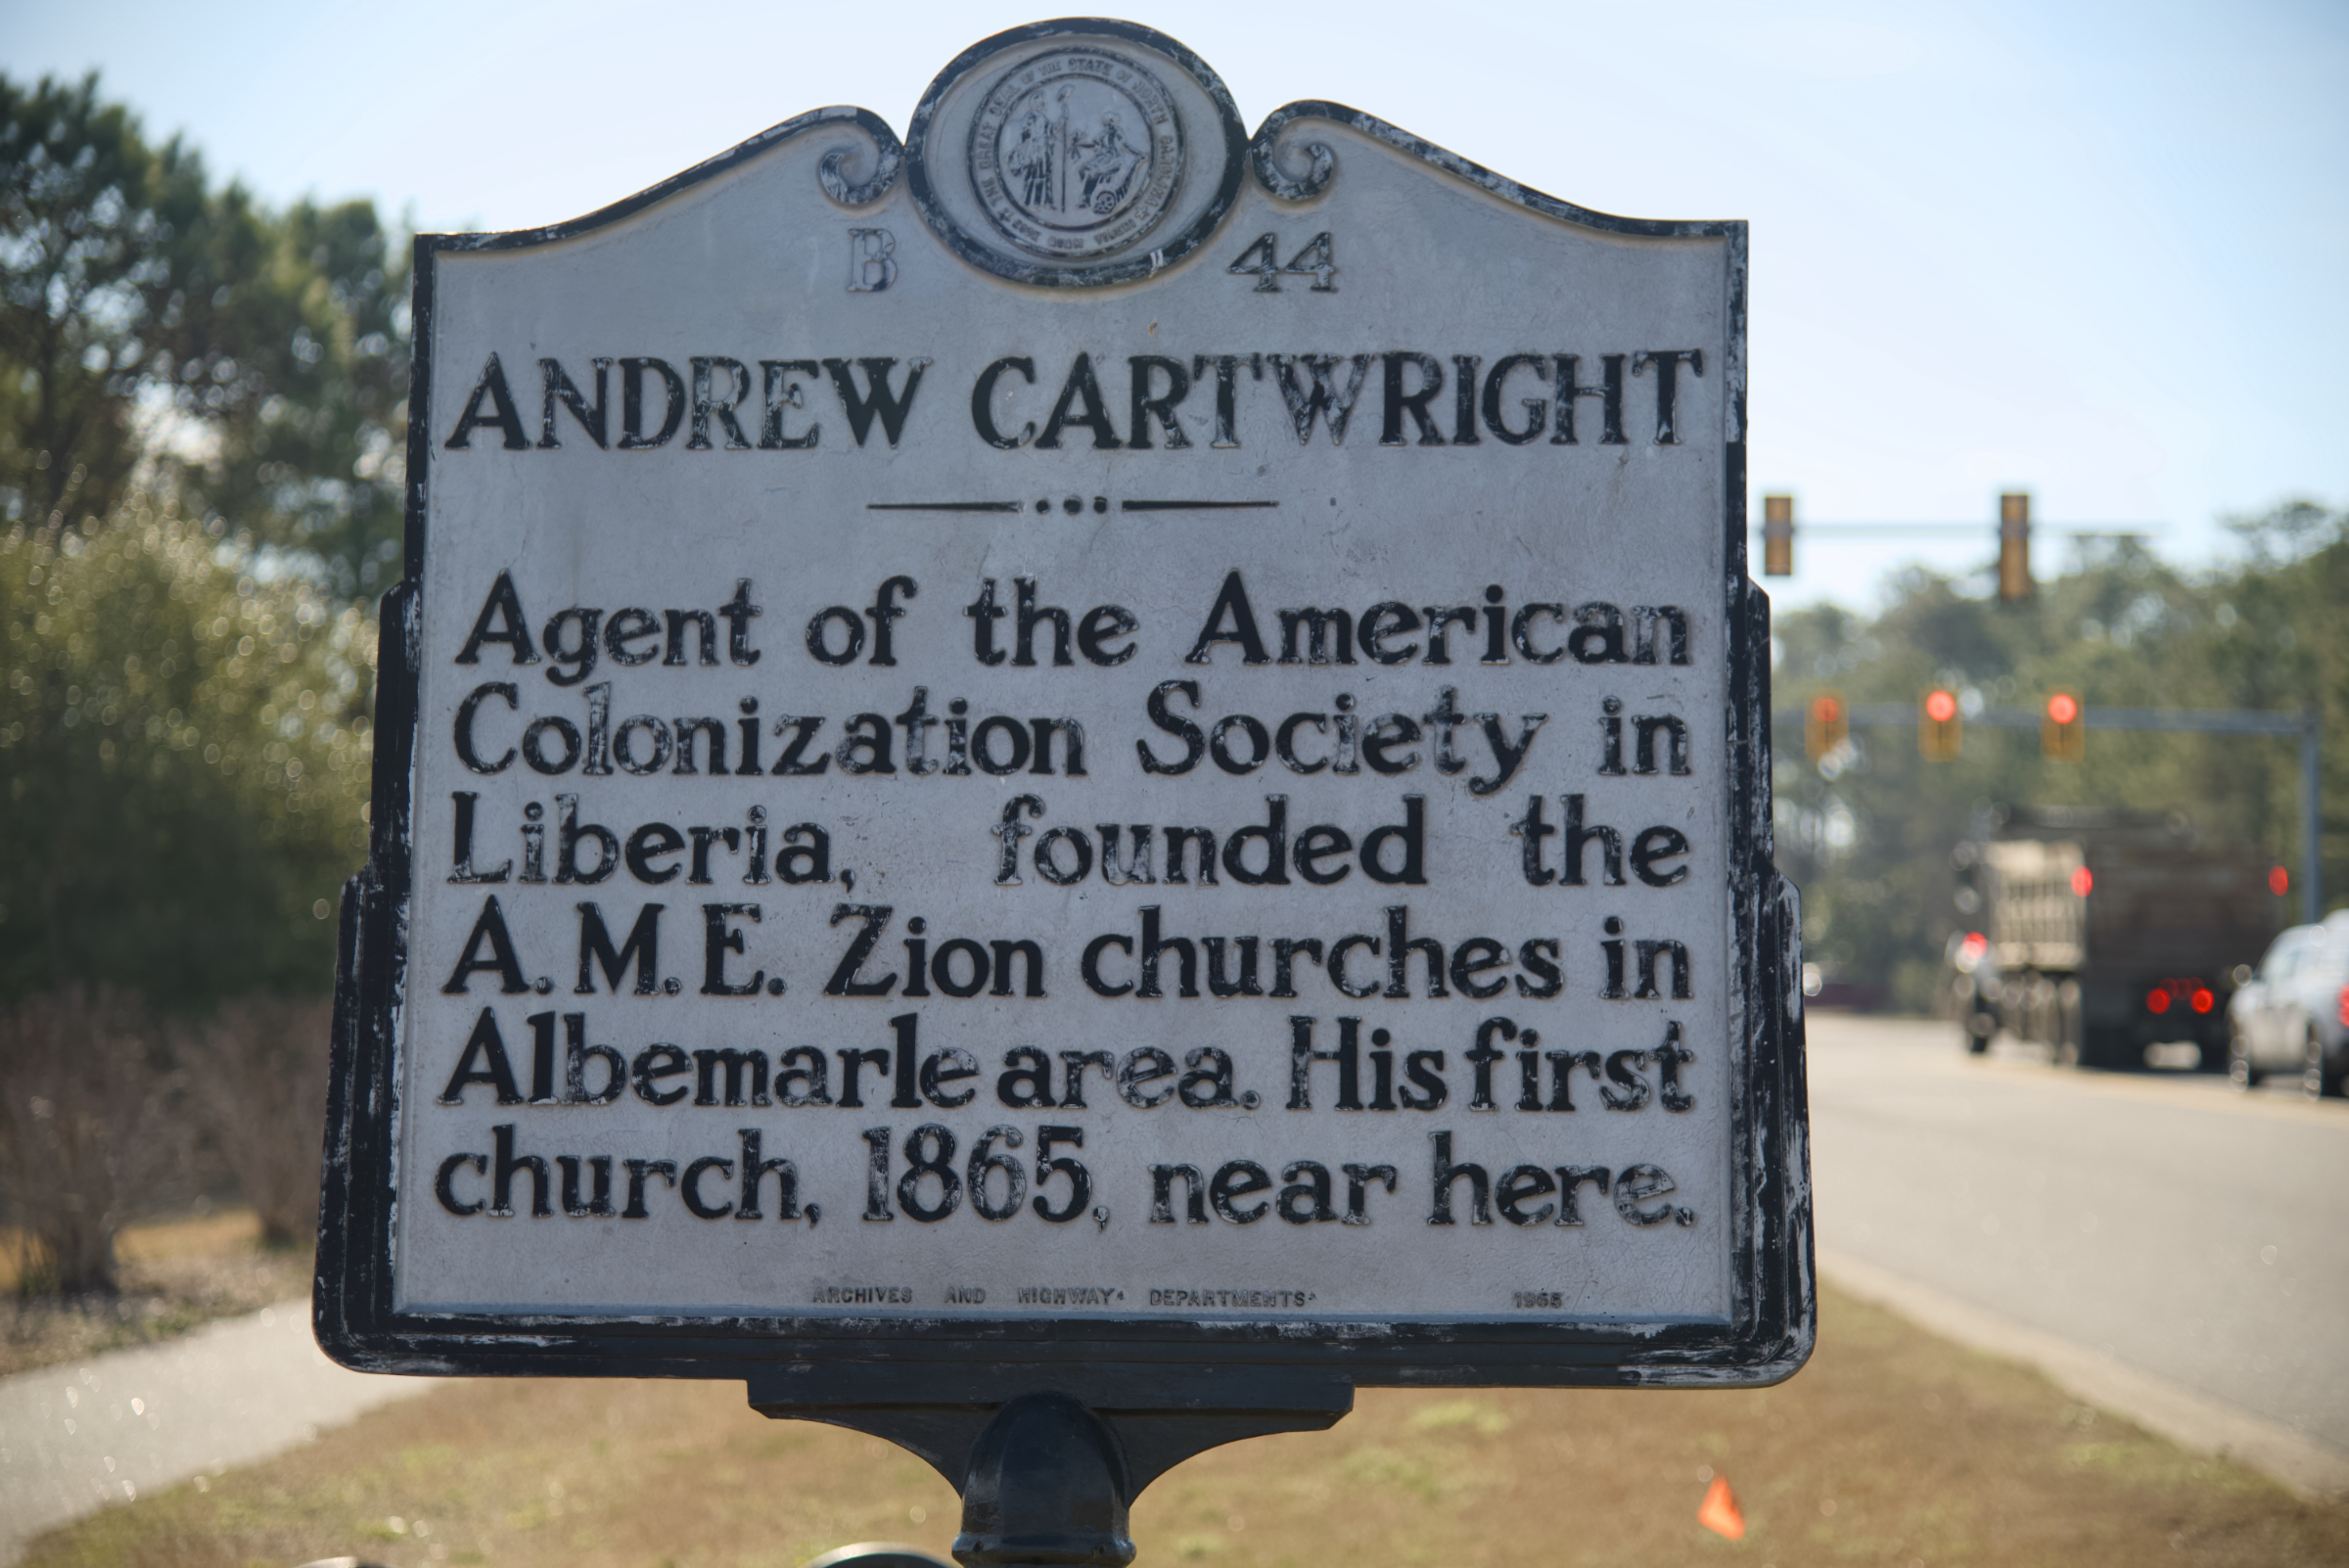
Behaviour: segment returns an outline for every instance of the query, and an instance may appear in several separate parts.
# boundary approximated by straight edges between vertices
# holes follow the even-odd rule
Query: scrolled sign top
[[[1343,105],[1292,102],[1248,134],[1216,73],[1172,38],[1124,23],[1078,19],[1016,28],[966,51],[927,90],[903,140],[866,110],[818,110],[580,221],[524,233],[419,238],[406,576],[387,602],[371,857],[346,898],[318,1316],[330,1352],[372,1369],[751,1376],[764,1404],[987,1402],[1039,1386],[1156,1408],[1173,1377],[1351,1381],[1758,1383],[1800,1365],[1812,1334],[1796,905],[1771,861],[1767,609],[1744,559],[1744,225],[1615,218],[1559,202]]]

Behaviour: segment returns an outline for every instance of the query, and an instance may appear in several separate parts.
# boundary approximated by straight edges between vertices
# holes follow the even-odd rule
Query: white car
[[[2236,1084],[2249,1088],[2271,1074],[2297,1073],[2311,1096],[2339,1096],[2349,1072],[2349,908],[2331,913],[2322,924],[2291,927],[2279,935],[2253,973],[2237,972],[2237,988],[2229,1002],[2229,1070]]]

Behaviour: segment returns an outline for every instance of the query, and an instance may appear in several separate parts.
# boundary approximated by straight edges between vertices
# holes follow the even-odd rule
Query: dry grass
[[[115,1238],[115,1256],[122,1266],[133,1268],[144,1263],[191,1258],[226,1258],[254,1250],[258,1235],[258,1222],[249,1210],[236,1208],[126,1226]],[[0,1225],[0,1293],[14,1294],[20,1285],[31,1238],[17,1226]]]
[[[253,1252],[259,1244],[259,1222],[251,1210],[240,1206],[199,1215],[128,1226],[116,1237],[116,1256],[126,1268],[191,1258],[226,1258]]]
[[[251,1211],[239,1208],[200,1216],[127,1226],[115,1238],[120,1293],[65,1298],[16,1294],[25,1250],[23,1234],[0,1226],[0,1376],[169,1338],[219,1317],[238,1314],[308,1292],[312,1268],[310,1249],[266,1250],[259,1246],[259,1222]]]
[[[1206,1454],[1159,1481],[1134,1510],[1141,1564],[1208,1568],[1665,1568],[1674,1564],[2107,1565],[2317,1564],[2349,1561],[2349,1509],[2302,1502],[2241,1467],[2193,1455],[2073,1403],[2034,1373],[1937,1341],[1890,1314],[1829,1291],[1819,1356],[1785,1387],[1754,1393],[1364,1392],[1355,1414],[1327,1433],[1257,1440]],[[767,1422],[746,1409],[739,1385],[555,1381],[463,1383],[382,1410],[276,1461],[156,1496],[43,1538],[25,1560],[42,1568],[249,1568],[351,1552],[394,1568],[491,1563],[500,1568],[788,1568],[852,1540],[898,1539],[944,1553],[957,1526],[955,1498],[926,1466],[878,1441],[810,1425]],[[1707,1467],[1730,1478],[1751,1527],[1742,1544],[1716,1539],[1694,1522]]]

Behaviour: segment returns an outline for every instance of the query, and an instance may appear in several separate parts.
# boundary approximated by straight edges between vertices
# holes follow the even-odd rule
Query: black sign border
[[[406,940],[428,480],[436,266],[440,254],[536,248],[601,229],[794,138],[852,129],[871,145],[831,149],[819,175],[833,201],[853,208],[888,194],[905,153],[887,123],[862,109],[825,109],[796,117],[665,182],[576,220],[527,231],[416,237],[405,575],[383,599],[369,861],[344,889],[313,1318],[319,1344],[339,1363],[364,1371],[437,1375],[660,1376],[747,1379],[755,1402],[795,1407],[912,1401],[923,1406],[989,1405],[1042,1385],[1100,1403],[1252,1405],[1270,1389],[1353,1386],[1765,1386],[1793,1375],[1817,1340],[1797,897],[1773,863],[1768,596],[1747,576],[1745,438],[1746,224],[1616,218],[1548,197],[1342,104],[1302,100],[1272,112],[1247,148],[1253,173],[1276,199],[1304,202],[1320,193],[1337,161],[1328,145],[1305,140],[1317,122],[1344,127],[1541,215],[1618,235],[1720,239],[1727,250],[1728,434],[1724,481],[1724,616],[1727,634],[1728,889],[1739,928],[1755,935],[1737,953],[1730,1013],[1739,1092],[1731,1121],[1734,1276],[1728,1323],[1496,1321],[1365,1325],[1359,1317],[1181,1321],[1054,1315],[1004,1319],[403,1313],[392,1307],[397,1025],[409,978]],[[1160,49],[1180,46],[1129,23],[1085,21],[1037,23],[965,52],[941,82],[998,43],[1065,32],[1133,31]],[[1289,174],[1279,145],[1292,126],[1308,171]],[[874,164],[861,182],[844,170],[868,151]]]

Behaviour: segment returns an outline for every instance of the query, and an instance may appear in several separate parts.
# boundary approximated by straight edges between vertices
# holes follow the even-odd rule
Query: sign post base
[[[964,1521],[951,1550],[962,1568],[1126,1568],[1136,1552],[1128,1532],[1128,1503],[1133,1491],[1122,1445],[1101,1418],[1069,1395],[1048,1392],[1023,1395],[1000,1407],[973,1447],[962,1489]]]

